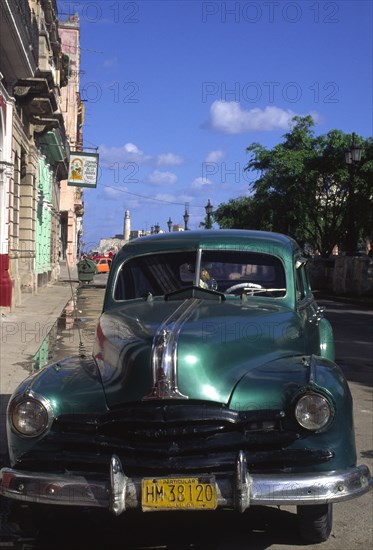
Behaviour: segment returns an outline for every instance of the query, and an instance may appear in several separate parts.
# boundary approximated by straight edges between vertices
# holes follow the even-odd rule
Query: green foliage
[[[307,244],[314,250],[325,256],[329,255],[335,245],[346,246],[347,230],[352,201],[349,192],[353,187],[354,220],[356,231],[356,238],[372,239],[373,193],[372,189],[373,173],[373,140],[356,137],[356,144],[362,147],[362,161],[357,165],[349,168],[345,161],[345,153],[351,146],[352,136],[339,130],[332,130],[325,135],[315,136],[313,131],[314,121],[309,115],[304,117],[294,117],[292,129],[283,136],[283,141],[270,150],[257,143],[252,143],[247,149],[250,159],[245,169],[256,173],[257,177],[249,189],[251,193],[250,197],[239,197],[221,205],[214,211],[214,220],[222,227],[257,229],[275,231],[290,235],[302,244]]]
[[[61,70],[60,83],[60,87],[64,87],[68,84],[68,80],[71,75],[70,64],[70,59],[68,55],[66,54],[62,54],[61,59]]]

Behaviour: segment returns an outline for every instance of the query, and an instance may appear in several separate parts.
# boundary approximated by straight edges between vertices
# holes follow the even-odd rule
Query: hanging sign
[[[94,188],[97,186],[98,162],[99,155],[95,153],[74,152],[72,151],[70,154],[68,182],[68,186],[85,187]]]

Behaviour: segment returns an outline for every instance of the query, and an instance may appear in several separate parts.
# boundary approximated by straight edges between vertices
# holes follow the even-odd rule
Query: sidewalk
[[[2,313],[0,321],[0,394],[9,396],[17,386],[28,374],[24,365],[32,359],[69,300],[79,284],[76,269],[70,270],[70,281],[68,270],[65,266],[61,266],[60,280],[43,288],[35,295],[24,295],[22,305],[16,308],[12,313]]]
[[[63,357],[76,354],[78,350],[75,322],[72,309],[67,308],[73,297],[79,316],[79,332],[88,350],[92,345],[96,323],[101,310],[107,279],[103,274],[99,275],[94,280],[92,285],[80,284],[77,275],[77,270],[70,270],[70,278],[68,270],[61,267],[60,280],[41,289],[37,295],[24,295],[22,305],[9,313],[3,312],[0,319],[0,466],[7,463],[7,445],[5,431],[6,408],[11,395],[18,385],[30,374],[35,355],[40,349],[42,358],[49,361],[49,350],[50,339],[45,337],[52,335],[52,341],[57,332],[56,325],[58,320],[58,331],[59,335],[58,348]],[[41,347],[47,340],[46,351]],[[52,355],[57,351],[53,349]]]

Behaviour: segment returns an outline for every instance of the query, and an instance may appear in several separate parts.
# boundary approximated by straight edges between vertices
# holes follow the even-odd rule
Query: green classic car
[[[129,241],[117,254],[111,268],[92,356],[76,356],[54,363],[26,379],[10,399],[7,416],[10,465],[1,471],[1,495],[24,502],[65,506],[100,507],[119,515],[129,510],[156,511],[232,509],[242,513],[252,505],[296,505],[301,536],[316,543],[327,539],[332,529],[332,504],[362,495],[373,487],[369,468],[356,464],[351,392],[340,368],[335,364],[332,328],[313,298],[301,249],[292,239],[280,234],[239,230],[201,231],[161,234]]]

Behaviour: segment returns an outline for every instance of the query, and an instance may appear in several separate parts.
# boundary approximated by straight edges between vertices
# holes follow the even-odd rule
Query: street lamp
[[[169,218],[167,222],[169,232],[171,232],[172,225],[173,223],[170,217]]]
[[[210,201],[210,199],[208,199],[208,202],[205,208],[207,219],[205,227],[207,229],[211,229],[212,227],[212,223],[211,218],[213,210],[213,207]]]
[[[355,190],[354,192],[355,177],[359,163],[360,163],[362,154],[362,148],[355,143],[355,133],[352,133],[352,141],[351,146],[345,154],[345,160],[349,170],[349,172],[347,206],[347,231],[346,250],[346,254],[350,256],[356,255],[357,252],[358,236],[356,228],[355,211]]]
[[[186,231],[188,230],[188,226],[189,214],[187,209],[185,206],[185,211],[183,216],[184,222],[184,230]]]
[[[160,226],[157,222],[157,224],[156,225],[155,223],[154,230],[157,235],[160,231]]]
[[[79,252],[78,256],[81,257],[84,255],[84,249],[85,243],[83,239],[80,240],[81,233],[79,231],[78,233],[78,248]]]

